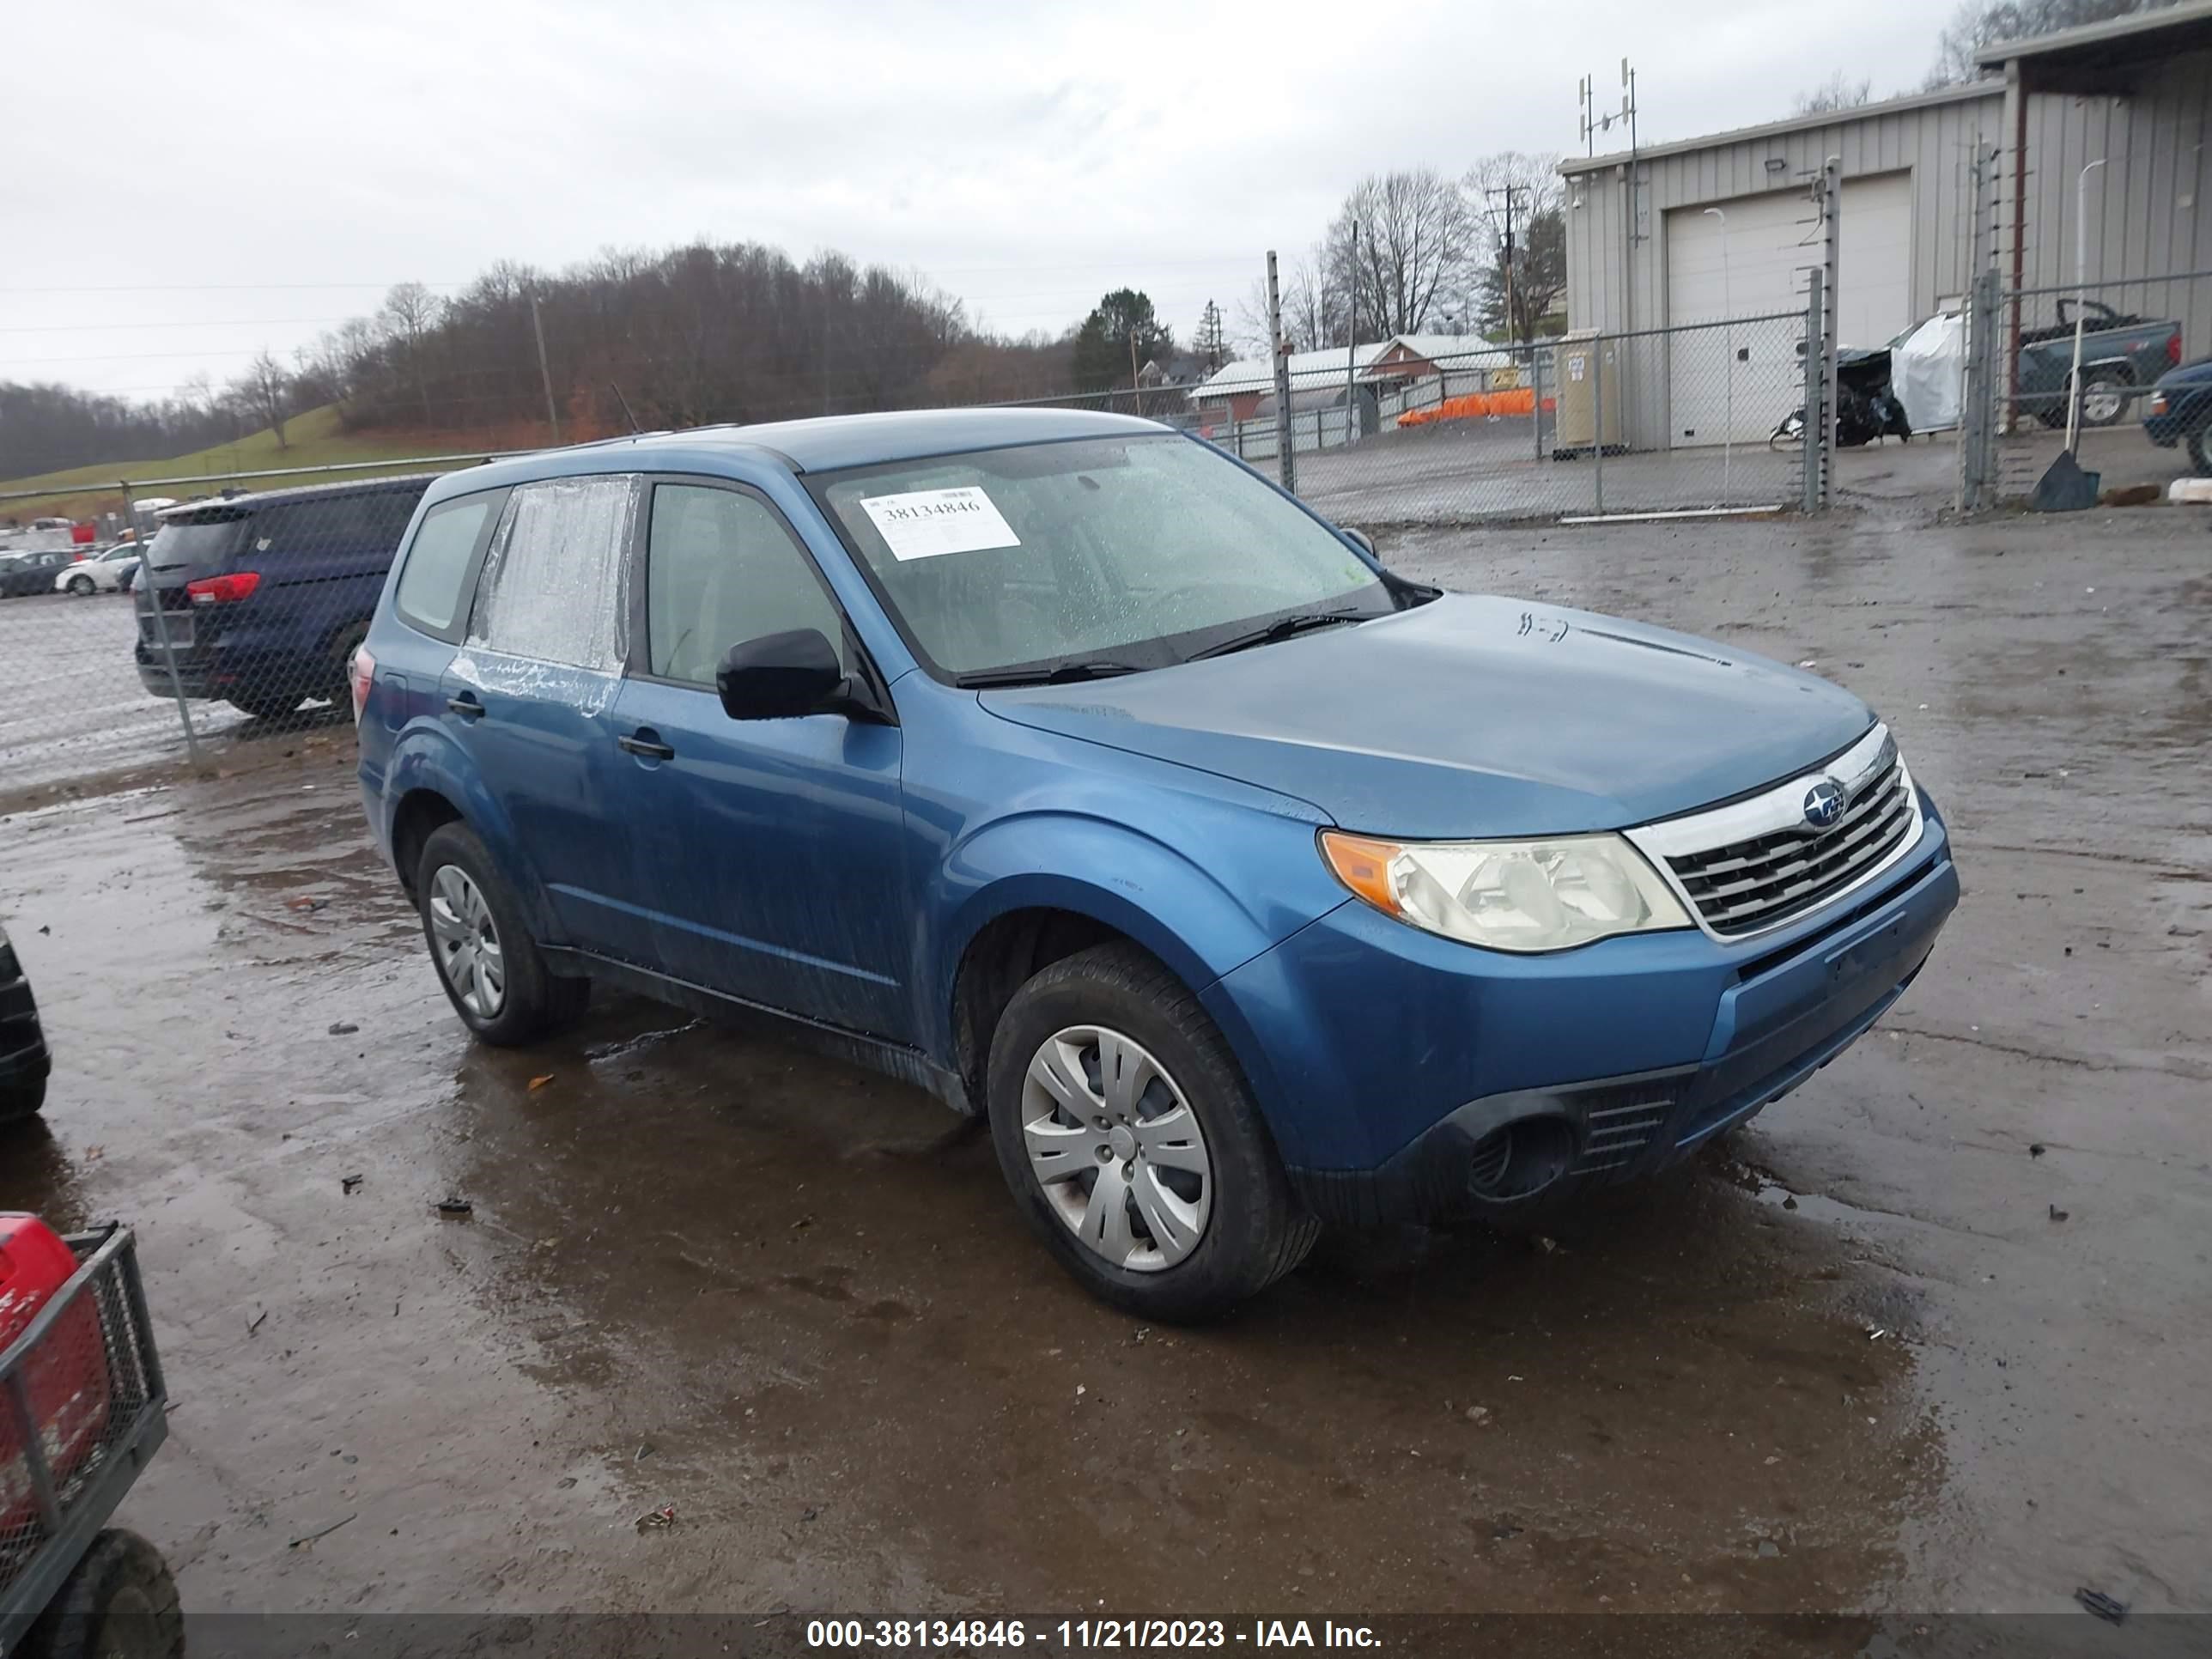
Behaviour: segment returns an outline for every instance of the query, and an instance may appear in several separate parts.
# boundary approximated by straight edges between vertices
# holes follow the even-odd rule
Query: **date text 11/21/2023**
[[[1379,1635],[1364,1625],[1297,1620],[1255,1620],[1238,1626],[1221,1620],[1085,1620],[1031,1622],[1021,1620],[810,1620],[805,1631],[809,1648],[883,1650],[1039,1646],[1050,1650],[1222,1649],[1233,1644],[1261,1649],[1300,1648],[1373,1649],[1382,1645]]]

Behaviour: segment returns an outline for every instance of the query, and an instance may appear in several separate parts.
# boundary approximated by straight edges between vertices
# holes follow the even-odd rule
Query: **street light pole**
[[[1719,219],[1722,235],[1721,249],[1723,284],[1723,336],[1725,359],[1723,468],[1723,506],[1732,505],[1733,368],[1735,358],[1732,339],[1732,297],[1730,285],[1729,229],[1726,212],[1720,208],[1707,208],[1704,213]]]

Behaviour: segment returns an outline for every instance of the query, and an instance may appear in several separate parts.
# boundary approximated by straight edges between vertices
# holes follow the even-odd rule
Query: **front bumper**
[[[1733,945],[1692,930],[1627,938],[1547,957],[1508,957],[1421,933],[1353,901],[1212,987],[1204,1000],[1240,1053],[1301,1196],[1324,1218],[1358,1224],[1522,1212],[1662,1168],[1794,1089],[1866,1030],[1917,976],[1960,890],[1943,824],[1924,796],[1923,834],[1913,849],[1875,884],[1772,934]]]

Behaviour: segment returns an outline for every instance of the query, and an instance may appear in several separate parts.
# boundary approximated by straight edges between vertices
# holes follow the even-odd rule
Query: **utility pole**
[[[1137,352],[1137,331],[1133,324],[1129,329],[1127,337],[1132,372],[1133,411],[1141,416],[1141,386]]]
[[[1279,481],[1285,490],[1296,493],[1296,473],[1291,428],[1291,392],[1287,347],[1282,331],[1276,252],[1270,250],[1267,256],[1267,283],[1270,336],[1274,356],[1273,377],[1276,393],[1276,421]]]
[[[533,293],[531,301],[534,334],[553,447],[558,447],[561,444],[557,411],[550,377],[538,297]]]
[[[1525,197],[1530,193],[1531,186],[1510,185],[1485,190],[1485,198],[1493,199],[1502,197],[1504,203],[1504,262],[1509,342],[1520,337],[1525,331],[1521,328],[1516,301],[1515,254],[1515,208],[1516,197]]]
[[[1348,448],[1353,441],[1353,422],[1356,405],[1357,293],[1358,283],[1358,225],[1355,219],[1349,227],[1347,313],[1347,359],[1345,408],[1345,443]]]

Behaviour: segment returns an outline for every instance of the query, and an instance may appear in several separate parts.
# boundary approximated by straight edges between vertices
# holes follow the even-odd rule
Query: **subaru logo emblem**
[[[1834,823],[1843,813],[1846,803],[1843,789],[1834,780],[1824,778],[1809,789],[1803,801],[1803,816],[1808,824],[1817,829],[1824,829]]]

